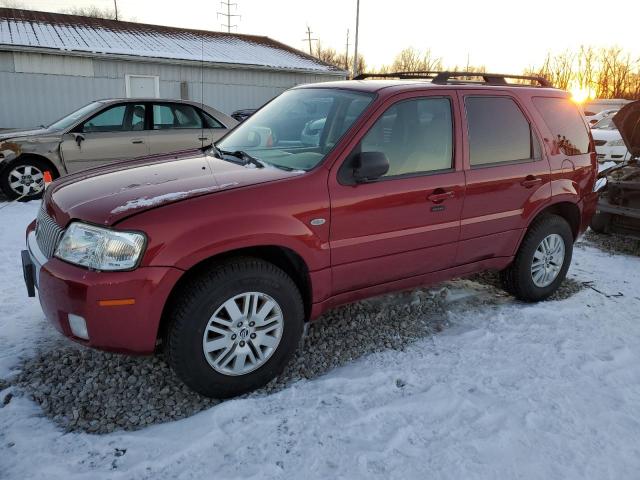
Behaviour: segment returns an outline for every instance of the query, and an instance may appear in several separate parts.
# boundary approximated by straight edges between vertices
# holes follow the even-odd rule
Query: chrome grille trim
[[[37,217],[36,238],[39,247],[48,260],[53,257],[56,248],[64,231],[46,212],[43,204],[40,209]]]

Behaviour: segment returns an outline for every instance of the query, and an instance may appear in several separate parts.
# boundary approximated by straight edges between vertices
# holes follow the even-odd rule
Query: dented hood
[[[168,155],[149,157],[88,170],[59,179],[48,188],[44,200],[47,211],[63,227],[71,220],[75,219],[103,225],[112,225],[122,219],[149,209],[195,197],[235,188],[267,182],[300,175],[300,172],[289,172],[272,167],[258,168],[240,165],[216,158],[199,150],[192,150]]]
[[[631,155],[636,157],[640,156],[640,101],[635,101],[626,105],[619,110],[612,120],[620,133],[627,148]]]

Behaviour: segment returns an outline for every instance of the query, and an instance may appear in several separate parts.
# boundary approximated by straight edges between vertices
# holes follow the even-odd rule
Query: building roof
[[[268,37],[197,30],[86,17],[81,16],[15,9],[0,8],[0,49],[22,48],[52,50],[91,55],[131,56],[185,61],[202,61],[210,63],[249,66],[280,70],[288,70],[338,74],[343,73],[340,69]]]

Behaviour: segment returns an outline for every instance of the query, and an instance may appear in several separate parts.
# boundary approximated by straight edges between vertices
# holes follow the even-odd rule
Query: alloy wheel
[[[533,283],[538,287],[543,288],[552,284],[559,274],[564,262],[565,252],[565,247],[563,238],[557,234],[550,234],[543,239],[535,250],[531,267],[531,272]]]
[[[39,194],[44,188],[44,176],[42,171],[38,168],[32,165],[21,165],[10,170],[8,181],[10,188],[18,195],[22,197]]]
[[[270,296],[260,292],[246,292],[228,299],[219,307],[210,318],[204,332],[202,345],[205,357],[210,366],[218,372],[226,375],[235,376],[247,374],[262,366],[273,354],[277,348],[282,336],[284,323],[282,310],[278,303]]]

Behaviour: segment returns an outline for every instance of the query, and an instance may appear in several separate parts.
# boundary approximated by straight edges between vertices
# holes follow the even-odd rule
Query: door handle
[[[208,137],[198,137],[198,140],[203,141],[207,141],[208,139]]]
[[[520,184],[526,188],[531,188],[543,182],[542,178],[533,176],[534,175],[528,175]]]
[[[132,143],[135,144],[143,144],[144,142],[144,141],[140,139],[139,139],[132,140]]]
[[[428,200],[434,203],[440,203],[455,196],[455,191],[446,191],[446,192],[441,189],[437,189],[427,197],[427,201]]]

